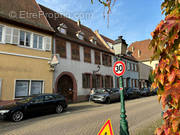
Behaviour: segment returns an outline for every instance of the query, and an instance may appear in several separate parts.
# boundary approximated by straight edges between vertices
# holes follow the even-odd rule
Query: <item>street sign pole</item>
[[[127,116],[126,115],[125,105],[124,96],[124,92],[122,82],[122,76],[125,72],[126,67],[123,61],[122,60],[121,62],[119,57],[119,61],[116,62],[113,67],[113,71],[115,75],[119,77],[119,85],[121,105],[120,123],[120,135],[129,135],[128,127],[128,123],[126,119]]]
[[[127,116],[126,115],[125,105],[124,96],[124,91],[122,85],[122,76],[119,77],[119,82],[120,94],[121,106],[121,110],[120,119],[121,117],[120,124],[120,135],[129,135],[128,127],[128,123],[126,119]]]

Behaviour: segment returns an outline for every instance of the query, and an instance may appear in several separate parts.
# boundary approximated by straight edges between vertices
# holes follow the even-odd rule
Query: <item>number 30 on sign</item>
[[[123,61],[117,61],[114,65],[113,67],[113,71],[115,75],[119,77],[120,76],[121,76],[125,73],[125,69],[126,69],[125,65]]]

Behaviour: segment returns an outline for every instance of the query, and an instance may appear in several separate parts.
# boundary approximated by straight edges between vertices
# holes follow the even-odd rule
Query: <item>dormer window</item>
[[[135,49],[133,45],[132,50],[133,53]]]
[[[67,26],[63,23],[62,23],[57,27],[59,28],[57,28],[59,32],[66,35],[67,33]]]
[[[94,37],[90,37],[90,42],[96,45],[97,43],[97,38],[93,36]]]
[[[84,40],[84,35],[85,35],[82,31],[78,31],[76,35],[80,40]]]
[[[138,50],[138,57],[142,56],[141,55],[141,50]]]

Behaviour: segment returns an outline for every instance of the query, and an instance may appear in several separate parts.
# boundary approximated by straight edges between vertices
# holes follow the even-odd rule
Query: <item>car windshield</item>
[[[94,91],[97,93],[107,93],[107,90],[103,89],[98,89]]]
[[[25,103],[29,102],[33,97],[26,97],[22,99],[17,102]]]

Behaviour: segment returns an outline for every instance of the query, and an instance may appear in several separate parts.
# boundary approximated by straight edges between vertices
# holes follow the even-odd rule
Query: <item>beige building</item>
[[[149,49],[149,45],[151,40],[150,39],[146,39],[148,40],[139,41],[132,43],[128,48],[128,50],[132,52],[132,56],[133,56],[139,61],[140,61],[145,64],[152,67],[154,70],[155,68],[159,62],[159,60],[155,60],[151,62],[150,63],[151,59],[152,55],[153,57],[153,49]]]
[[[52,42],[53,44],[52,36],[54,31],[52,29],[44,16],[37,17],[27,16],[26,15],[22,16],[20,11],[23,11],[27,13],[31,13],[37,15],[41,12],[41,10],[38,5],[34,0],[26,0],[28,1],[20,0],[14,0],[10,2],[7,0],[1,0],[0,3],[0,64],[0,101],[7,101],[11,101],[27,96],[34,94],[45,93],[53,93],[52,84],[53,78],[53,74],[48,63],[51,59],[52,55]],[[14,15],[9,14],[13,10]]]

